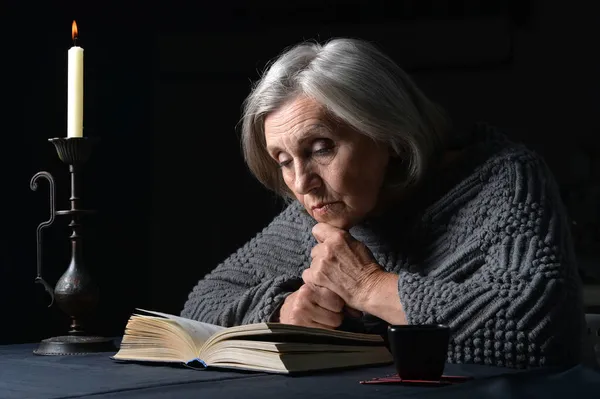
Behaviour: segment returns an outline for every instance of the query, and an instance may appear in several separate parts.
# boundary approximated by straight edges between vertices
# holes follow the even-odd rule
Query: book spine
[[[199,358],[195,358],[185,362],[185,366],[196,369],[203,369],[207,368],[207,364],[201,359]]]

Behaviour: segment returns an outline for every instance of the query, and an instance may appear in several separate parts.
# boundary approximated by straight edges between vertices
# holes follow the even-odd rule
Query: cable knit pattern
[[[465,150],[465,161],[453,171],[456,183],[424,205],[420,212],[411,212],[416,221],[412,223],[392,212],[377,221],[367,221],[349,232],[367,245],[381,266],[387,270],[399,274],[399,294],[409,324],[444,323],[450,325],[452,332],[447,361],[457,363],[474,363],[518,368],[565,364],[579,361],[582,323],[581,289],[565,212],[552,176],[542,159],[524,147],[511,142],[491,127],[481,126],[474,130],[474,139]],[[296,201],[274,219],[265,229],[201,280],[190,294],[182,312],[183,316],[225,326],[269,320],[288,294],[296,290],[302,283],[300,275],[310,264],[310,250],[317,243],[310,232],[314,221]],[[452,180],[451,175],[443,175],[429,185],[435,191]]]

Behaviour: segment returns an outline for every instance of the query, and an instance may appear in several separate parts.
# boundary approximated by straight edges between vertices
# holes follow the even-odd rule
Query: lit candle
[[[68,82],[67,137],[83,137],[83,57],[84,49],[76,45],[78,34],[77,26],[75,21],[72,22],[72,34],[73,46],[68,51]]]

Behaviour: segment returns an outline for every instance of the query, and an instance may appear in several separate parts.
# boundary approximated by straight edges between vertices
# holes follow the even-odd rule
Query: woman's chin
[[[332,226],[340,229],[347,230],[352,226],[352,222],[345,211],[346,211],[344,204],[342,202],[338,202],[330,205],[325,208],[319,209],[314,209],[308,212],[318,223],[326,223]]]
[[[349,230],[352,225],[350,221],[345,218],[341,217],[329,216],[330,217],[324,216],[313,215],[313,218],[319,223],[325,223],[337,228],[345,230]]]

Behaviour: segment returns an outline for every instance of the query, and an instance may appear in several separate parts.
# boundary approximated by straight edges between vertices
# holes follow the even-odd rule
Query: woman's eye
[[[280,168],[282,168],[288,166],[290,163],[291,165],[291,160],[285,160],[283,161],[282,161],[278,163]]]
[[[327,155],[331,153],[333,151],[334,145],[331,141],[332,140],[318,140],[313,144],[315,144],[313,147],[312,154],[319,156],[322,155]]]
[[[330,148],[324,147],[326,148],[320,148],[314,151],[313,153],[317,155],[323,155],[328,154],[333,150]]]

